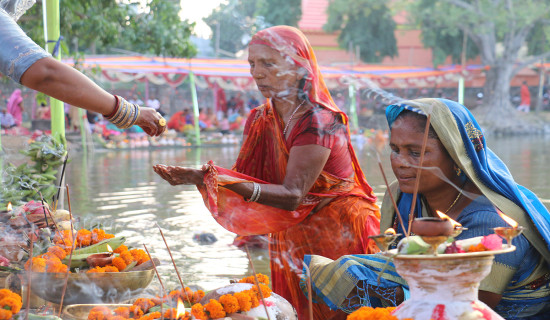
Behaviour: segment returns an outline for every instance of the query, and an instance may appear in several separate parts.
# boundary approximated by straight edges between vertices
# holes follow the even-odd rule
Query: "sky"
[[[203,38],[209,38],[211,34],[210,28],[201,20],[210,14],[213,9],[217,7],[222,3],[227,2],[224,0],[180,0],[182,11],[180,15],[183,19],[188,20],[191,22],[197,22],[194,31],[197,36]]]

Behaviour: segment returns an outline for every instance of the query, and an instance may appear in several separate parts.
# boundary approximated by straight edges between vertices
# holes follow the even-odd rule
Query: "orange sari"
[[[379,233],[379,209],[375,203],[376,199],[360,168],[349,138],[349,127],[347,138],[354,173],[353,178],[337,177],[323,170],[300,206],[293,212],[253,202],[246,202],[243,197],[223,186],[235,183],[249,182],[282,184],[285,176],[289,153],[278,114],[268,100],[266,104],[254,109],[249,118],[249,130],[236,162],[232,170],[224,169],[209,163],[203,186],[199,187],[205,203],[218,223],[228,230],[241,235],[270,234],[270,261],[273,291],[288,300],[297,310],[300,319],[309,319],[307,298],[300,288],[300,277],[303,266],[302,262],[305,254],[322,255],[332,259],[348,254],[373,253],[378,251],[376,245],[366,237]],[[339,114],[347,125],[347,116],[335,106],[321,76],[312,50],[304,36],[295,28],[279,26],[263,30],[254,36],[251,42],[269,45],[291,57],[294,61],[308,70],[306,86],[310,101]],[[346,319],[342,311],[330,311],[325,304],[313,304],[314,319]],[[317,205],[328,197],[332,200],[320,209],[315,210]]]

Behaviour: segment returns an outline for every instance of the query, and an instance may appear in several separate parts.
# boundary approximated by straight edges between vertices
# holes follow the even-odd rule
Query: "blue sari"
[[[502,300],[494,310],[507,319],[542,319],[550,310],[550,250],[550,213],[533,193],[515,182],[506,166],[486,145],[482,130],[472,115],[464,106],[446,99],[420,99],[386,107],[386,115],[390,128],[400,113],[404,110],[431,115],[431,124],[438,137],[455,162],[470,180],[479,188],[483,195],[471,203],[458,217],[458,221],[470,229],[457,238],[462,239],[492,233],[491,227],[507,226],[497,213],[497,208],[526,228],[525,233],[513,241],[518,251],[514,254],[497,255],[491,273],[480,285],[480,289],[502,295]],[[406,282],[396,274],[392,263],[384,266],[381,255],[355,255],[343,257],[335,261],[328,261],[316,256],[306,256],[305,261],[310,269],[314,292],[332,308],[339,308],[349,312],[363,305],[372,306],[384,306],[383,300],[369,298],[366,291],[385,297],[385,302],[395,302],[396,288],[401,287],[407,296]],[[382,205],[381,231],[393,226],[400,233],[404,233],[400,225],[396,223],[395,211],[387,195]],[[399,211],[407,222],[412,203],[412,194],[401,193],[395,182],[390,188],[398,203]],[[415,217],[428,216],[420,194],[415,207]]]

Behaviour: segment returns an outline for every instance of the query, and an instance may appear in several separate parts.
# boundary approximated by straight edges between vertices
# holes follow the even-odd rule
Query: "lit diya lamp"
[[[367,237],[370,238],[374,240],[378,247],[382,252],[387,252],[389,247],[401,234],[396,234],[395,230],[393,228],[389,228],[382,234]]]
[[[436,210],[437,215],[441,218],[443,219],[447,219],[451,222],[453,229],[453,233],[452,231],[451,237],[455,238],[463,232],[461,231],[467,230],[469,229],[462,226],[462,225],[448,216],[444,213],[438,210]]]
[[[176,320],[183,319],[185,318],[186,311],[184,305],[184,304],[181,299],[178,298],[178,300],[176,312]]]
[[[107,248],[108,252],[102,253],[91,254],[86,258],[86,262],[91,266],[89,267],[95,268],[96,266],[100,267],[104,267],[107,265],[111,264],[113,259],[114,259],[113,252],[113,251],[109,244],[107,244]]]
[[[522,233],[524,229],[522,226],[518,226],[517,222],[511,218],[507,216],[499,210],[496,210],[502,219],[510,225],[510,227],[496,227],[493,229],[495,233],[505,239],[507,243],[507,247],[511,247],[512,243],[512,239],[518,236]]]
[[[437,247],[441,244],[445,242],[449,237],[453,235],[454,227],[449,217],[445,219],[437,217],[424,217],[420,218],[417,218],[412,221],[411,232],[421,237],[423,241],[431,246],[429,254],[437,255]]]

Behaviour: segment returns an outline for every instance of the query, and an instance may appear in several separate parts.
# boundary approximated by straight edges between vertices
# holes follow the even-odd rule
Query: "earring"
[[[461,176],[462,175],[462,171],[461,168],[456,165],[454,167],[455,172],[457,176]]]

